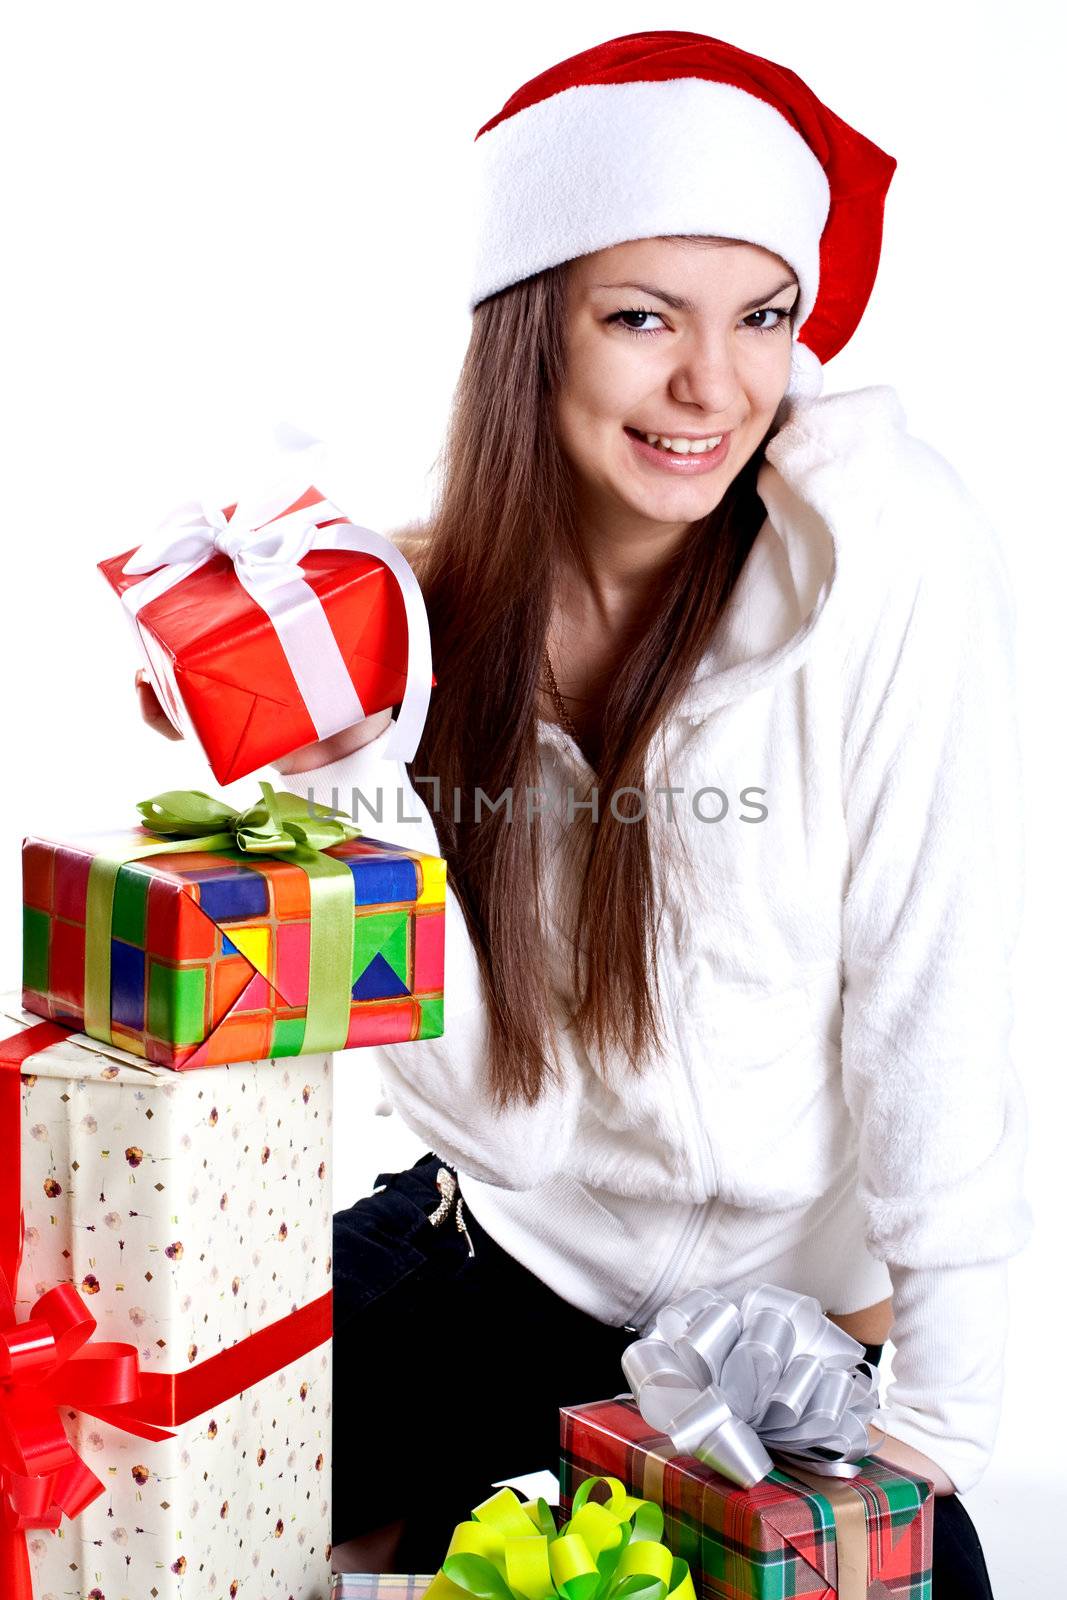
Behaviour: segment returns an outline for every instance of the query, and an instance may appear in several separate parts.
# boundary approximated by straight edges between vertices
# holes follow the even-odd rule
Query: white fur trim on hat
[[[790,375],[786,393],[791,396],[806,398],[817,398],[822,392],[824,380],[824,367],[813,350],[794,339],[792,345]]]
[[[782,257],[796,272],[800,288],[794,329],[801,325],[814,305],[819,283],[819,241],[829,211],[830,187],[822,165],[800,134],[770,104],[732,85],[695,78],[570,87],[507,117],[475,140],[478,214],[471,308],[488,295],[556,264],[633,239],[679,234],[717,235],[752,242]]]

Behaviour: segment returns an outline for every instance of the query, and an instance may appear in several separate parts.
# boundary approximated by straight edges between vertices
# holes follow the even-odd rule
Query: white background
[[[536,6],[305,4],[25,5],[5,30],[1,106],[4,206],[3,565],[0,640],[4,765],[0,802],[0,989],[18,986],[21,836],[130,822],[134,801],[169,786],[219,788],[197,750],[164,742],[138,724],[131,684],[136,659],[121,612],[93,564],[134,544],[173,503],[225,474],[275,418],[287,417],[339,446],[359,487],[353,520],[389,530],[428,508],[434,463],[469,326],[465,296],[467,163],[474,132],[520,83],[564,56],[616,35],[658,26],[706,31],[793,67],[834,110],[897,157],[879,279],[861,329],[827,371],[828,390],[893,383],[914,431],[946,454],[997,521],[1011,565],[1019,608],[1020,706],[1027,774],[1028,907],[1016,965],[1016,1054],[1031,1108],[1030,1192],[1038,1220],[1034,1243],[1016,1265],[1005,1415],[995,1461],[968,1504],[986,1542],[997,1597],[1057,1595],[1060,1418],[1048,1401],[1059,1357],[1061,1232],[1063,853],[1058,816],[1064,571],[1059,480],[1064,288],[1054,225],[1062,200],[1062,41],[1050,33],[1054,11],[1034,4],[730,4],[540,3]],[[372,1117],[377,1091],[372,1059],[354,1052],[343,1059],[338,1114],[339,1204],[420,1150],[397,1122]]]

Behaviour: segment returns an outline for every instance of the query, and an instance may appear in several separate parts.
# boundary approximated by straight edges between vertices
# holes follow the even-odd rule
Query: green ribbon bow
[[[697,1600],[687,1562],[673,1556],[662,1543],[663,1512],[655,1503],[629,1495],[620,1480],[610,1477],[588,1477],[574,1494],[572,1518],[557,1532],[546,1501],[522,1502],[506,1487],[474,1509],[472,1519],[457,1525],[441,1568],[426,1592],[425,1600],[554,1600],[558,1596],[565,1600]],[[602,1504],[589,1499],[597,1484],[606,1484],[610,1498]]]
[[[115,887],[121,866],[157,855],[197,851],[230,851],[277,856],[298,866],[310,879],[311,917],[309,988],[302,1053],[317,1054],[345,1048],[350,1018],[354,931],[355,883],[348,863],[322,853],[331,846],[359,836],[362,830],[335,812],[260,780],[261,799],[242,812],[198,790],[171,790],[137,803],[145,825],[160,840],[116,853],[102,852],[92,859],[87,890],[84,1031],[92,1037],[114,1044],[111,1028],[111,937]]]

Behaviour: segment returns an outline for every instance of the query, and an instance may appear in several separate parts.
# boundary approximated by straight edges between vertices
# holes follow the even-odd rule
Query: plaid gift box
[[[110,938],[110,1038],[85,1026],[86,890],[95,854],[122,854],[158,837],[139,828],[60,842],[29,836],[23,843],[24,919],[23,1005],[31,1012],[82,1030],[161,1066],[188,1068],[301,1054],[304,1039],[311,951],[311,891],[308,875],[291,861],[237,851],[164,853],[122,865],[116,878]],[[446,867],[442,859],[362,836],[333,846],[325,853],[348,864],[355,883],[355,920],[348,1047],[410,1041],[442,1034]]]
[[[578,1484],[593,1473],[619,1477],[631,1493],[658,1501],[665,1514],[664,1544],[689,1563],[702,1600],[837,1600],[847,1592],[838,1586],[838,1553],[847,1520],[865,1540],[867,1577],[852,1591],[865,1597],[890,1596],[905,1600],[931,1600],[933,1498],[930,1482],[867,1457],[857,1478],[821,1480],[819,1488],[777,1468],[753,1488],[743,1489],[693,1458],[677,1454],[668,1438],[653,1431],[628,1397],[561,1409],[561,1504],[567,1509]]]
[[[339,1573],[333,1576],[330,1592],[330,1600],[421,1600],[433,1579],[433,1574],[385,1574]]]

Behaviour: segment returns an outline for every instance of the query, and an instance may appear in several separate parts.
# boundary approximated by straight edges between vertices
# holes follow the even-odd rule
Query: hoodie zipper
[[[703,1206],[693,1206],[683,1223],[668,1258],[650,1291],[631,1314],[632,1322],[640,1331],[670,1299],[684,1278],[697,1255],[711,1217],[717,1205],[717,1173],[708,1138],[704,1128],[698,1096],[675,1028],[674,1033],[680,1070],[684,1076],[689,1103],[692,1109],[692,1127],[695,1131],[695,1144],[700,1166],[702,1190],[711,1197]]]
[[[696,1248],[707,1220],[707,1209],[694,1207],[682,1229],[671,1255],[652,1288],[641,1302],[631,1313],[631,1325],[643,1334],[646,1326],[670,1299],[685,1270],[696,1254]]]
[[[713,1197],[702,1205],[694,1205],[682,1224],[669,1256],[652,1287],[631,1314],[631,1323],[641,1330],[672,1297],[678,1285],[682,1282],[698,1253],[708,1224],[717,1204],[715,1196],[714,1168],[709,1147],[700,1122],[696,1093],[687,1073],[687,1084],[694,1115],[694,1127],[701,1129],[698,1143],[703,1189]]]
[[[702,1207],[694,1206],[685,1220],[668,1258],[651,1290],[631,1313],[630,1326],[641,1332],[644,1324],[667,1302],[694,1259],[716,1202],[713,1198]],[[703,1190],[714,1197],[717,1189],[717,1176],[707,1137],[704,1132],[700,1108],[690,1072],[683,1065],[688,1100],[692,1110],[692,1126],[700,1132],[696,1140]],[[553,728],[582,768],[596,781],[596,774],[573,736],[557,725],[545,722],[546,728]],[[675,1029],[676,1045],[680,1043]],[[677,1055],[682,1059],[680,1048]]]

